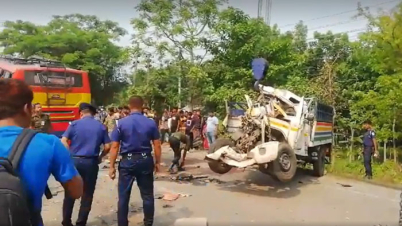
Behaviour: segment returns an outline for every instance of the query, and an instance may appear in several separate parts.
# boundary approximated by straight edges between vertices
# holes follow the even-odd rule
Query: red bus
[[[52,130],[54,134],[60,137],[67,128],[70,122],[79,119],[79,112],[78,108],[80,103],[85,102],[90,103],[91,99],[90,86],[87,72],[73,69],[65,67],[61,62],[35,57],[28,58],[4,57],[0,57],[0,78],[10,78],[22,80],[26,82],[32,88],[34,95],[33,103],[41,103],[43,112],[49,114],[52,126]]]

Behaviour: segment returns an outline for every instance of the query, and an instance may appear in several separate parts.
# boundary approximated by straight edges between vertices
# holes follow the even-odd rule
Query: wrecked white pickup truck
[[[247,106],[243,115],[234,114],[227,105],[227,115],[223,123],[230,138],[219,138],[211,146],[206,158],[212,171],[221,174],[227,173],[234,167],[243,168],[254,165],[258,165],[260,171],[282,182],[290,181],[295,175],[298,163],[306,164],[312,163],[314,174],[319,177],[324,175],[325,163],[329,163],[333,140],[334,108],[320,103],[316,99],[300,97],[287,90],[272,88],[274,87],[260,85],[259,81],[266,75],[267,65],[261,65],[267,62],[261,59],[255,59],[253,63],[253,74],[257,81],[255,87],[260,93],[258,99],[254,101],[246,95]]]

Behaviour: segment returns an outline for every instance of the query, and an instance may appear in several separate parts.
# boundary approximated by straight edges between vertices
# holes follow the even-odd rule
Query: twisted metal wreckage
[[[314,98],[306,98],[298,96],[287,90],[261,85],[260,81],[265,78],[268,68],[268,63],[265,59],[259,58],[252,61],[253,76],[256,80],[255,88],[260,94],[255,102],[246,94],[247,110],[243,115],[238,116],[231,113],[231,109],[227,106],[227,115],[223,123],[230,138],[219,138],[210,148],[209,154],[206,155],[211,171],[222,174],[229,172],[232,167],[243,168],[254,165],[258,165],[260,171],[273,177],[282,182],[290,181],[295,175],[298,163],[312,164],[315,176],[324,176],[325,162],[329,164],[333,140],[334,108],[320,103]]]

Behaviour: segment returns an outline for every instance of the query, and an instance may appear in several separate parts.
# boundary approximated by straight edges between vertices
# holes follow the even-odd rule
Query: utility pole
[[[183,59],[182,54],[182,50],[180,47],[179,52],[179,56],[180,62],[179,60],[180,67],[180,71],[178,79],[178,107],[180,110],[181,106],[181,83],[182,83],[181,81],[182,77],[181,79],[183,72],[183,67],[182,63]]]
[[[148,85],[149,83],[150,73],[152,65],[152,55],[148,53],[146,55],[146,66],[145,66],[147,69],[146,84]]]
[[[265,0],[258,0],[258,10],[257,8],[258,16],[256,17],[261,18],[262,16],[262,9],[263,1]]]
[[[272,0],[266,0],[266,5],[265,9],[266,7],[265,16],[265,23],[268,25],[270,25],[271,17],[272,4]]]
[[[135,61],[133,63],[134,72],[133,75],[133,85],[135,88],[136,84],[136,74],[138,71],[138,66],[140,62],[139,61],[137,57],[136,57]]]
[[[258,0],[258,18],[263,18],[265,23],[268,25],[270,25],[271,17],[272,5],[272,1],[274,0]]]

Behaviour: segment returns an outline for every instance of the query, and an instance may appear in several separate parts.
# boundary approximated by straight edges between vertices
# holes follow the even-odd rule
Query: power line
[[[347,14],[349,13],[358,11],[358,9],[353,9],[355,10],[350,10],[341,12],[334,14],[324,16],[311,19],[303,21],[304,22],[308,22],[322,19],[337,16]],[[393,0],[391,1],[383,2],[376,4],[365,6],[366,7],[374,7],[391,3],[395,2],[399,2],[401,0]],[[293,24],[288,24],[280,27],[278,28],[282,28],[296,25],[299,23],[291,23]]]
[[[337,34],[348,34],[358,32],[360,32],[356,35],[359,35],[359,33],[361,33],[368,30],[366,29],[368,28],[357,28],[359,29],[354,29],[341,32],[333,33],[334,35]],[[310,38],[306,39],[306,41],[309,41],[316,40],[316,38]],[[353,34],[355,35],[357,34]]]
[[[364,21],[366,19],[352,19],[354,20],[343,21],[336,23],[330,24],[314,27],[310,29],[309,27],[308,30],[310,31],[318,30],[322,29],[336,26],[341,25],[347,24],[360,21]]]

